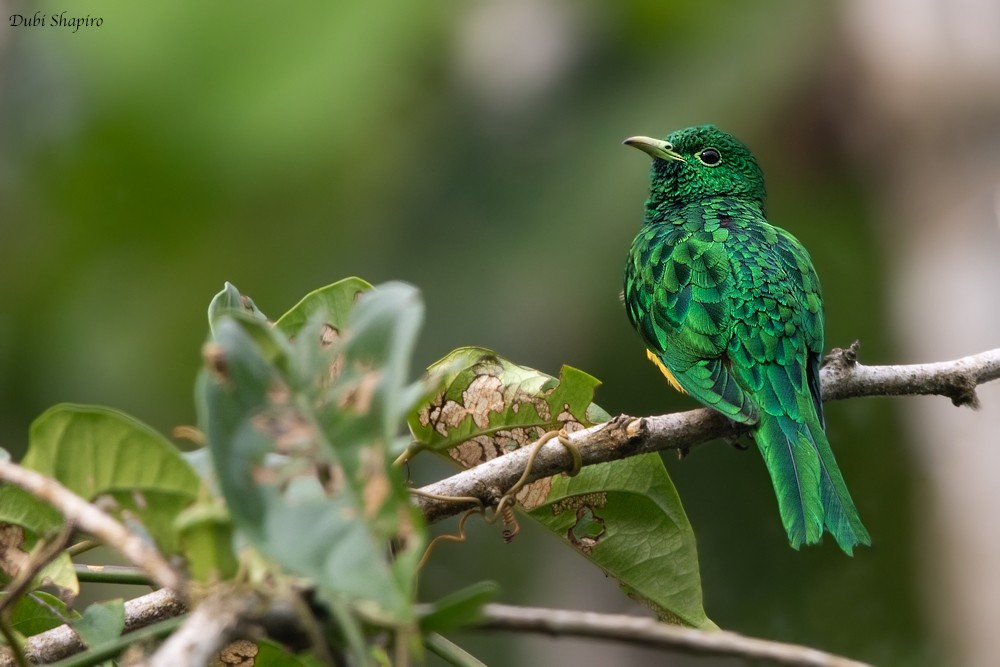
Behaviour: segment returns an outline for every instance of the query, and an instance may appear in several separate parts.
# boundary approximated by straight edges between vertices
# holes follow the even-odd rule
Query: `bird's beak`
[[[654,158],[671,161],[685,161],[684,157],[675,151],[671,143],[667,141],[644,136],[633,136],[624,140],[623,144],[637,148]]]

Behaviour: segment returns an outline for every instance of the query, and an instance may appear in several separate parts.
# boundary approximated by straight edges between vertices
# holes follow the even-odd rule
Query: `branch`
[[[153,582],[145,572],[140,568],[125,566],[81,564],[74,563],[74,568],[78,581],[93,583],[106,583],[128,585],[154,586]]]
[[[0,459],[0,479],[20,487],[58,510],[69,523],[94,536],[118,551],[131,562],[144,569],[159,586],[176,590],[183,590],[183,579],[155,548],[141,537],[131,532],[110,516],[54,480],[34,471]]]
[[[127,633],[179,615],[185,611],[184,605],[170,589],[161,589],[145,595],[125,602],[125,625],[124,632]],[[80,652],[86,648],[76,633],[66,624],[53,629],[27,638],[25,645],[25,656],[33,663],[49,663]],[[0,653],[0,667],[16,667],[16,663],[8,648]]]
[[[882,366],[865,366],[857,363],[858,341],[846,349],[834,349],[827,358],[825,367],[821,371],[824,400],[836,400],[866,396],[939,395],[949,397],[956,406],[966,405],[975,409],[979,407],[976,387],[987,382],[1000,379],[1000,348],[950,361],[923,364]]]
[[[170,635],[148,660],[136,665],[143,667],[172,667],[176,665],[200,665],[215,664],[213,657],[221,653],[219,662],[227,664],[251,664],[259,649],[252,641],[266,636],[279,642],[294,653],[310,648],[321,664],[334,664],[334,660],[329,654],[320,627],[297,591],[262,591],[263,586],[231,585],[216,585],[199,603],[177,631]]]
[[[176,665],[207,665],[215,654],[232,641],[254,634],[248,616],[260,615],[259,608],[262,604],[260,596],[251,590],[235,590],[223,589],[202,600],[179,629],[168,638],[146,664],[152,667],[170,667]]]
[[[864,667],[866,664],[804,646],[777,642],[749,637],[726,631],[704,631],[662,623],[650,618],[541,608],[519,607],[497,604],[486,604],[481,610],[485,620],[477,625],[483,629],[529,632],[559,636],[571,636],[618,641],[630,644],[700,655],[716,655],[768,661],[775,664],[803,667]]]
[[[493,604],[484,606],[485,621],[478,627],[609,639],[691,652],[769,659],[780,664],[849,667],[863,664],[808,648],[746,637],[731,632],[705,632],[659,623],[651,619],[565,611],[516,608]],[[864,366],[857,363],[857,342],[849,348],[832,350],[821,373],[824,401],[883,395],[944,395],[956,405],[978,406],[975,387],[1000,378],[1000,348],[948,362],[900,366]],[[111,517],[51,479],[11,463],[0,460],[0,479],[21,487],[54,506],[70,522],[113,547],[150,574],[153,581],[165,588],[125,603],[127,633],[184,612],[184,604],[171,589],[180,589],[182,579],[156,550]],[[570,434],[568,439],[579,450],[584,466],[666,449],[676,449],[683,453],[692,447],[721,437],[736,438],[747,431],[714,411],[704,408],[685,412],[645,418],[620,416],[609,422]],[[530,452],[528,446],[420,489],[440,496],[475,496],[488,503],[496,501],[522,474]],[[164,645],[153,662],[191,651],[195,638],[205,639],[210,624],[216,637],[232,637],[246,632],[262,620],[251,609],[258,605],[237,596],[229,599],[229,610],[212,619],[205,603],[177,633],[171,649]],[[24,650],[32,662],[51,662],[85,649],[76,633],[66,625],[28,638]],[[563,446],[551,441],[538,452],[528,482],[570,470],[574,464]],[[420,497],[415,498],[431,522],[453,515],[471,506]],[[0,667],[13,667],[16,663],[7,649],[0,652]]]
[[[950,397],[956,405],[978,406],[975,386],[1000,378],[1000,348],[948,362],[897,366],[865,366],[857,363],[858,342],[846,349],[833,349],[821,374],[824,401],[866,396],[941,395]],[[666,449],[677,449],[684,455],[691,447],[719,438],[736,438],[748,431],[713,410],[702,408],[685,412],[642,418],[621,415],[608,422],[569,434],[569,442],[579,450],[584,466]],[[531,447],[524,447],[420,489],[423,493],[439,496],[460,497],[477,497],[486,504],[494,504],[523,474]],[[572,470],[572,460],[565,447],[556,441],[543,446],[536,457],[527,482]],[[431,523],[472,508],[472,503],[456,503],[416,495],[416,501]]]

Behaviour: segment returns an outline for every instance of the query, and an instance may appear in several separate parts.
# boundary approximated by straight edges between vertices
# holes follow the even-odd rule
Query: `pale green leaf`
[[[338,332],[346,326],[349,315],[360,295],[373,287],[366,281],[356,277],[350,277],[310,292],[291,309],[280,317],[274,325],[289,337],[294,336],[315,316],[320,315],[324,324],[328,325]]]
[[[409,385],[406,380],[412,349],[422,316],[420,297],[413,287],[389,284],[364,293],[353,308],[354,299],[366,284],[356,280],[342,282],[311,294],[274,327],[243,316],[222,316],[215,322],[211,362],[198,378],[199,419],[211,450],[216,474],[236,527],[262,552],[295,573],[313,578],[322,597],[351,600],[368,617],[391,623],[410,621],[415,564],[424,540],[422,519],[410,503],[400,471],[391,467],[391,456],[403,418],[423,391],[423,384]],[[385,545],[401,538],[403,546],[390,557]],[[284,329],[296,336],[289,341]]]
[[[208,319],[211,328],[216,319],[224,314],[240,313],[257,320],[262,321],[268,320],[264,314],[249,297],[242,295],[232,283],[226,282],[222,291],[215,296],[210,303],[208,310]]]
[[[36,575],[32,584],[33,588],[45,586],[53,586],[59,589],[59,594],[62,598],[72,601],[80,592],[79,581],[69,554],[62,552],[47,565]]]
[[[18,487],[10,485],[2,485],[0,489],[0,523],[7,523],[21,526],[29,530],[36,535],[44,534],[62,526],[64,522],[61,514],[50,505],[38,499],[28,492]]]
[[[105,494],[117,501],[118,512],[126,523],[142,526],[164,550],[172,550],[176,543],[172,523],[179,509],[192,501],[198,492],[200,480],[172,443],[146,425],[115,410],[93,406],[61,404],[46,411],[32,424],[28,451],[22,464],[56,480],[88,501]]]
[[[31,427],[29,448],[22,465],[54,478],[71,490],[87,499],[112,490],[140,490],[147,489],[176,493],[193,497],[198,491],[200,480],[170,441],[143,423],[118,411],[98,406],[60,404],[49,409],[34,421]]]
[[[233,524],[228,512],[216,499],[206,499],[191,506],[178,515],[175,525],[183,552],[187,560],[188,570],[195,580],[205,583],[214,583],[232,578],[236,573],[238,564],[233,545]]]
[[[123,600],[119,598],[103,602],[93,603],[86,608],[80,618],[73,621],[71,625],[88,647],[97,648],[104,644],[110,643],[120,636],[124,629],[125,615]]]

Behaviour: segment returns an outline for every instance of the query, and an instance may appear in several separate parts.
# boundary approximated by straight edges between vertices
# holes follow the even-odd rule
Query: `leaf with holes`
[[[321,595],[332,601],[347,600],[368,616],[392,624],[412,623],[415,567],[425,540],[422,518],[411,505],[400,470],[391,467],[392,450],[399,447],[398,427],[418,396],[425,393],[422,384],[407,384],[408,363],[423,313],[417,290],[402,284],[388,284],[364,293],[349,313],[331,311],[321,303],[336,293],[354,298],[358,283],[339,284],[326,293],[321,289],[297,323],[272,326],[241,314],[224,315],[215,320],[213,340],[206,346],[206,364],[198,380],[199,421],[208,440],[220,486],[236,528],[260,550],[295,573],[313,578]],[[331,298],[334,308],[346,307],[347,300]],[[400,546],[391,556],[385,546],[392,541]],[[332,326],[339,332],[334,341],[325,335]]]
[[[704,612],[694,535],[674,487],[658,455],[653,454],[583,468],[576,477],[558,476],[533,482],[517,493],[518,506],[619,582],[625,592],[653,609],[662,619],[695,627],[715,627]],[[483,348],[460,348],[430,367],[429,373],[445,373],[445,388],[411,415],[409,426],[420,446],[444,453],[467,468],[530,444],[549,430],[563,428],[570,432],[609,419],[608,415],[591,401],[599,381],[583,372],[564,365],[558,379],[536,370],[519,366]]]
[[[576,477],[558,476],[553,478],[549,498],[528,513],[579,553],[616,579],[627,594],[651,609],[664,621],[706,629],[717,627],[704,613],[695,537],[680,500],[658,454],[649,454],[586,467]]]
[[[446,453],[464,467],[471,467],[532,443],[550,430],[563,429],[573,431],[607,419],[607,415],[591,402],[599,381],[574,367],[563,366],[559,380],[537,370],[517,365],[484,348],[466,347],[458,349],[428,368],[428,375],[441,377],[443,389],[421,405],[408,421],[418,446]],[[518,493],[518,501],[529,508],[543,502],[551,485],[551,479],[543,479],[528,485]]]

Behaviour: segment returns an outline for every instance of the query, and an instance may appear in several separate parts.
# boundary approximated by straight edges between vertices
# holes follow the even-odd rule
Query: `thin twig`
[[[144,569],[159,586],[179,591],[183,589],[184,580],[179,574],[149,542],[126,529],[121,523],[54,480],[39,473],[10,462],[0,460],[0,479],[25,489],[36,497],[50,504],[62,514],[66,520],[85,532],[91,534],[118,551],[134,564]]]
[[[100,543],[94,540],[84,540],[80,542],[70,546],[66,550],[66,552],[71,558],[96,548],[100,546]]]
[[[821,373],[824,401],[866,396],[931,395],[949,396],[957,405],[976,406],[975,386],[1000,378],[1000,348],[948,362],[899,366],[865,366],[857,363],[857,343],[846,349],[833,351]],[[686,412],[643,418],[622,415],[609,422],[571,433],[567,439],[579,452],[585,466],[665,449],[676,449],[683,453],[695,446],[722,437],[734,438],[747,431],[715,411],[702,408]],[[513,485],[525,472],[531,448],[521,448],[435,483],[422,487],[416,500],[429,521],[433,522],[459,513],[471,507],[471,503],[443,503],[428,496],[474,496],[487,504]],[[527,477],[528,482],[571,470],[574,465],[564,445],[548,442],[538,451]]]
[[[519,607],[497,604],[486,604],[482,609],[483,621],[477,625],[483,629],[539,633],[556,637],[572,636],[615,641],[700,655],[716,655],[768,661],[774,664],[801,667],[864,667],[866,664],[808,647],[754,638],[727,631],[705,631],[661,623],[651,618],[543,608]]]
[[[152,586],[153,582],[143,569],[137,567],[105,565],[73,564],[79,582],[120,584],[133,585]]]

